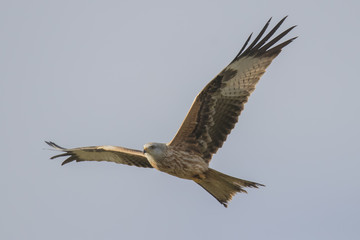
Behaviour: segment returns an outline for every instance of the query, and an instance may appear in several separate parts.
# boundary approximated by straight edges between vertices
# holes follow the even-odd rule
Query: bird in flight
[[[223,144],[238,120],[238,118],[261,76],[265,73],[265,69],[269,66],[274,58],[278,56],[282,49],[293,41],[295,37],[280,43],[278,42],[296,26],[291,27],[274,37],[272,37],[287,17],[285,17],[271,30],[263,37],[271,19],[267,22],[253,42],[247,47],[252,35],[249,36],[240,51],[227,67],[226,67],[212,80],[206,86],[196,97],[188,113],[174,138],[168,143],[148,143],[144,145],[143,151],[116,146],[96,146],[67,149],[52,142],[45,142],[50,146],[64,153],[51,157],[53,159],[60,157],[68,157],[61,165],[76,161],[105,161],[147,168],[154,168],[158,170],[180,178],[192,180],[201,186],[226,207],[228,203],[237,192],[245,192],[244,187],[257,188],[265,185],[233,177],[217,171],[209,167],[209,163],[212,157]]]

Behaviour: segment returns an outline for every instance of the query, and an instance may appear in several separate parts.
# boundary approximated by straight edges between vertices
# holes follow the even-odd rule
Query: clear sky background
[[[0,239],[242,239],[358,239],[360,232],[360,111],[359,46],[360,38],[359,1],[150,1],[4,1],[0,2],[0,198]],[[232,60],[251,32],[258,33],[269,18],[273,17],[272,26],[285,15],[289,15],[281,30],[298,25],[287,37],[300,37],[285,49],[267,70],[247,103],[236,127],[221,150],[214,156],[211,167],[233,176],[266,184],[265,188],[249,190],[249,194],[237,194],[226,209],[198,185],[157,171],[104,162],[71,163],[61,168],[61,160],[48,160],[57,152],[49,151],[43,140],[50,140],[66,147],[101,145],[117,145],[138,149],[148,142],[168,142],[175,134],[197,93]]]

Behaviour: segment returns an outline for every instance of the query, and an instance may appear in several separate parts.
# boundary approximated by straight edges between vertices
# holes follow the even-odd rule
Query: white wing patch
[[[89,161],[101,161],[99,160],[106,161],[115,162],[119,163],[123,162],[123,158],[122,158],[118,155],[111,152],[102,152],[90,151],[92,152],[79,150],[78,151],[74,151],[74,152],[79,159],[83,159]],[[110,151],[114,149],[109,148],[109,149],[101,147],[100,147],[98,149],[110,150]]]
[[[100,146],[98,147],[97,148],[97,149],[101,149],[109,151],[117,151],[118,149],[118,147],[112,146]]]
[[[266,67],[270,65],[272,58],[245,57],[238,60],[229,65],[225,70],[228,69],[237,71],[236,75],[225,83],[225,87],[221,88],[221,95],[228,97],[238,97],[250,94],[255,88],[256,84],[260,78],[265,72]]]

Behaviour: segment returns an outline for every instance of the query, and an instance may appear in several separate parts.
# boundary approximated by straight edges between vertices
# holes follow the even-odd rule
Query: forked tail
[[[242,188],[244,187],[257,188],[264,185],[257,183],[240,179],[224,174],[213,169],[209,168],[209,170],[204,174],[205,178],[203,179],[195,180],[196,184],[197,183],[207,191],[213,196],[222,204],[227,208],[227,204],[237,192],[241,192],[248,193]]]

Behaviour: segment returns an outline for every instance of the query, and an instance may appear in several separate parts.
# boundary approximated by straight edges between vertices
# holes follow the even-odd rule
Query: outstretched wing
[[[286,18],[285,16],[266,36],[262,37],[268,26],[271,19],[268,21],[254,41],[246,48],[251,36],[251,34],[242,48],[231,63],[212,80],[198,95],[195,99],[188,113],[176,135],[169,144],[183,150],[192,152],[201,155],[208,163],[213,155],[222,146],[228,135],[234,127],[242,110],[250,95],[254,90],[257,83],[274,58],[281,52],[282,48],[292,42],[296,38],[292,38],[277,45],[278,41],[296,26],[291,27],[269,41],[268,41],[277,30]]]
[[[142,152],[138,150],[129,149],[121,147],[113,146],[100,146],[82,147],[78,148],[68,149],[61,147],[54,143],[45,141],[48,145],[56,149],[65,152],[50,158],[53,159],[65,156],[69,157],[61,164],[63,165],[73,161],[79,162],[82,161],[105,161],[112,162],[140,167],[151,168],[152,167]]]

